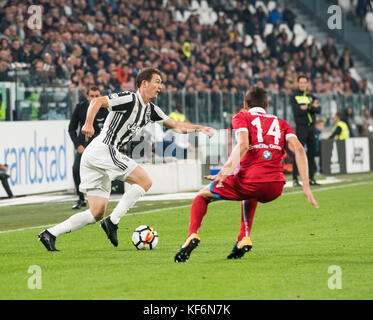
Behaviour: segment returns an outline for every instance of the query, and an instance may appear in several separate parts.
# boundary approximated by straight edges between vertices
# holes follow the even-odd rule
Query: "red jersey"
[[[248,184],[254,182],[272,182],[276,181],[285,182],[286,180],[282,170],[281,162],[286,150],[286,139],[292,136],[296,137],[295,133],[285,121],[273,115],[267,114],[263,108],[252,108],[247,112],[240,112],[233,118],[232,123],[236,134],[243,131],[248,133],[249,137],[249,150],[242,159],[240,163],[240,168],[235,173],[242,184]]]

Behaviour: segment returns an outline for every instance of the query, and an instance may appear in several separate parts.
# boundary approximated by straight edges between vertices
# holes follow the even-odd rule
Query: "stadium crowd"
[[[244,90],[251,84],[256,84],[274,92],[289,94],[295,88],[297,75],[302,72],[312,78],[313,92],[341,94],[363,93],[370,94],[366,80],[356,81],[348,70],[354,65],[348,49],[338,52],[331,38],[323,46],[314,40],[310,44],[306,40],[297,45],[294,35],[291,39],[282,24],[286,24],[291,31],[295,27],[296,17],[289,4],[282,8],[277,3],[271,11],[267,10],[267,1],[261,1],[265,6],[257,6],[255,11],[256,0],[230,1],[213,0],[208,2],[218,18],[211,24],[199,24],[200,16],[192,8],[189,0],[150,1],[134,0],[71,0],[7,1],[1,0],[0,5],[0,81],[12,80],[11,66],[15,61],[31,65],[30,77],[26,79],[26,85],[69,84],[71,88],[83,88],[96,84],[102,92],[120,90],[134,89],[134,79],[141,68],[149,66],[159,67],[164,73],[165,90],[170,90],[234,92]],[[42,29],[33,29],[28,28],[28,7],[34,3],[43,7]],[[189,11],[190,17],[185,21],[175,20],[176,13]],[[268,24],[273,24],[273,30],[268,33],[265,29]]]

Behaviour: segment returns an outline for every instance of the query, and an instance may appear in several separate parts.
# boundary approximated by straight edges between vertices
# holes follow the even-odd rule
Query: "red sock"
[[[198,233],[199,230],[202,223],[202,221],[207,211],[207,207],[209,202],[208,200],[201,196],[197,196],[193,201],[191,208],[190,216],[189,231],[188,237],[193,233]]]
[[[257,205],[257,200],[251,199],[252,200],[248,200],[242,201],[241,216],[241,221],[240,232],[238,237],[238,241],[241,241],[243,237],[248,236],[250,236],[252,226]]]

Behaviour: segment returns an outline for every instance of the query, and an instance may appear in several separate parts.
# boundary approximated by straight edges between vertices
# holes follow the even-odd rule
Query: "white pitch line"
[[[364,182],[354,183],[338,186],[332,186],[319,189],[313,189],[312,191],[313,193],[317,192],[326,191],[330,190],[343,188],[355,186],[358,186],[366,184],[372,184],[373,182],[366,181]],[[288,195],[299,194],[303,194],[303,191],[297,191],[293,192],[290,192],[282,194],[282,196]]]
[[[146,211],[130,213],[126,214],[127,215],[136,215],[152,213],[162,211],[177,209],[183,208],[190,207],[190,205],[182,205],[184,206],[179,206],[168,208],[163,208]],[[22,231],[27,230],[42,228],[47,228],[56,225],[57,223],[53,224],[52,224],[41,226],[37,226],[22,228],[17,229],[0,231],[0,234],[7,233]]]
[[[372,184],[373,182],[365,181],[363,182],[348,184],[341,186],[335,186],[327,187],[315,190],[312,191],[315,192],[319,192],[331,190],[335,189],[339,189],[349,187],[358,186],[368,184]],[[139,215],[158,212],[161,211],[171,210],[176,209],[190,207],[190,205],[182,205],[184,206],[179,206],[168,208],[163,208],[146,211],[130,213],[126,214],[128,215]],[[34,229],[43,228],[48,228],[48,227],[56,225],[57,224],[48,224],[50,225],[39,226],[29,227],[10,230],[0,231],[0,234],[7,233],[15,232]],[[298,191],[294,192],[285,193],[281,196],[300,194],[304,193],[301,191]],[[219,200],[218,202],[214,202],[209,205],[215,204],[220,202]]]
[[[0,234],[5,233],[15,232],[27,230],[42,228],[47,228],[55,225],[57,224],[50,224],[48,225],[38,226],[22,228],[17,229],[9,230],[0,231]]]

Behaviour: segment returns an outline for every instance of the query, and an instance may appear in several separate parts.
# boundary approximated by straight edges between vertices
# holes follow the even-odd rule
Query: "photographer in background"
[[[361,136],[373,138],[373,118],[369,109],[370,108],[365,108],[361,117],[362,121],[362,132]]]

